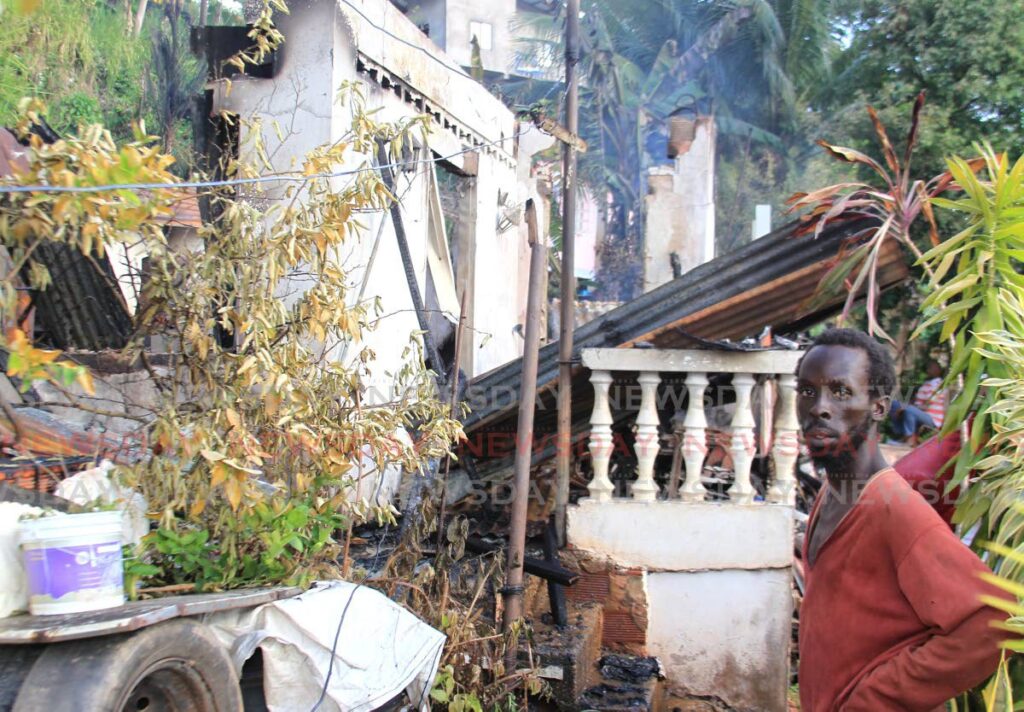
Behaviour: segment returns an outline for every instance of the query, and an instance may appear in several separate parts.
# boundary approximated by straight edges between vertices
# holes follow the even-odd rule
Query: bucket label
[[[120,546],[105,543],[99,544],[52,548],[29,549],[24,551],[24,559],[31,595],[35,601],[41,596],[57,600],[70,593],[88,592],[92,594],[99,593],[105,595],[120,593],[123,587],[123,564]]]

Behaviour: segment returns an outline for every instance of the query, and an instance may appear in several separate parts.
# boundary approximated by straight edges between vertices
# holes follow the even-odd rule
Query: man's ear
[[[892,399],[891,396],[886,395],[878,398],[872,402],[871,415],[872,419],[876,422],[880,422],[884,420],[889,412]]]

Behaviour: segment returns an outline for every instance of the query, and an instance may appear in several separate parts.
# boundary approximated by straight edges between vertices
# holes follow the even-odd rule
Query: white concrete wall
[[[509,24],[516,13],[516,0],[447,0],[446,9],[445,52],[462,66],[471,66],[471,40],[470,23],[474,21],[490,24],[492,34],[492,49],[481,48],[481,60],[485,69],[498,72],[507,73],[512,66],[515,50]]]
[[[524,237],[515,228],[497,235],[499,189],[509,193],[512,204],[526,201],[518,190],[514,149],[515,122],[512,113],[436,48],[415,26],[386,0],[354,0],[366,18],[331,0],[296,0],[290,4],[291,13],[278,19],[285,39],[275,79],[236,79],[229,95],[223,86],[218,88],[217,107],[235,111],[244,118],[262,120],[262,136],[274,172],[295,169],[309,150],[340,138],[350,125],[351,109],[334,100],[343,81],[361,80],[367,106],[378,121],[394,121],[436,109],[465,125],[460,133],[431,120],[426,144],[435,154],[448,155],[466,148],[466,126],[474,131],[476,141],[503,141],[480,149],[476,180],[476,220],[472,332],[473,359],[462,367],[470,376],[489,370],[521,355],[522,339],[512,330],[520,320],[525,298],[525,278],[519,273]],[[360,216],[367,229],[348,243],[339,256],[351,272],[354,297],[362,287],[366,298],[381,297],[382,312],[390,315],[364,342],[377,353],[378,389],[383,390],[390,378],[385,373],[399,370],[411,332],[418,328],[390,217],[377,238],[382,215]],[[427,202],[425,173],[430,166],[420,166],[415,174],[399,174],[403,219],[421,293],[426,287]],[[402,78],[431,105],[422,108],[356,73],[357,55]],[[268,189],[266,199],[283,200],[283,186]],[[375,24],[413,44],[412,48],[387,36]],[[371,270],[366,270],[375,241],[380,244]],[[297,280],[288,286],[292,295],[306,286]],[[285,136],[282,142],[271,124],[276,120]]]
[[[427,25],[429,32],[429,37],[441,50],[445,49],[446,43],[445,23],[446,11],[446,0],[411,0],[408,16],[418,27]]]
[[[679,256],[683,273],[714,258],[715,213],[714,186],[716,131],[713,117],[703,117],[697,121],[695,137],[689,149],[676,158],[674,166],[651,168],[648,179],[650,192],[645,200],[644,291],[649,291],[673,279],[670,256],[673,252]]]
[[[615,498],[606,504],[585,499],[568,510],[567,539],[572,548],[644,571],[648,613],[647,652],[659,658],[666,672],[668,690],[684,695],[715,695],[737,710],[755,712],[784,712],[786,708],[792,608],[791,577],[793,534],[793,510],[787,505],[684,502],[680,500],[645,502]]]
[[[667,671],[670,690],[701,696],[714,695],[727,701],[732,709],[745,712],[782,712],[786,710],[792,614],[791,571],[787,568],[757,571],[655,572],[647,574],[646,586],[649,598],[648,653],[659,658]]]
[[[615,560],[619,565],[669,571],[687,571],[713,569],[740,569],[749,570],[790,567],[792,560],[792,508],[785,505],[716,503],[691,503],[680,500],[644,502],[628,499],[616,499],[608,504],[584,499],[569,512],[569,533],[573,547],[600,553]]]
[[[466,336],[472,343],[472,358],[461,366],[470,377],[520,356],[523,341],[515,332],[526,298],[521,262],[525,235],[515,228],[498,235],[499,189],[509,193],[513,205],[526,201],[518,189],[514,115],[417,29],[414,24],[386,0],[352,0],[360,12],[333,0],[290,0],[290,14],[278,17],[278,25],[285,37],[274,79],[235,79],[229,91],[223,82],[215,88],[215,109],[235,112],[243,119],[243,146],[258,129],[270,163],[268,174],[300,169],[304,156],[317,147],[339,140],[351,126],[352,106],[336,100],[342,83],[357,81],[376,121],[394,121],[430,114],[424,148],[417,159],[447,156],[455,166],[476,171],[474,257],[471,267],[473,321]],[[333,350],[332,357],[351,361],[365,345],[376,353],[367,401],[386,402],[396,373],[404,365],[411,334],[419,328],[391,220],[383,214],[364,213],[357,217],[365,229],[349,237],[336,256],[349,272],[352,304],[362,290],[364,303],[379,298],[384,318],[362,343]],[[428,191],[427,164],[397,175],[403,221],[421,297],[427,285]],[[290,201],[285,184],[271,184],[253,198],[263,203]],[[293,299],[310,285],[295,278],[282,288],[281,298]],[[373,157],[355,156],[340,169],[363,167]],[[479,155],[475,170],[464,156],[452,155],[469,149]],[[357,59],[376,74],[377,80],[357,72]],[[390,474],[384,490],[395,490],[395,473]],[[529,161],[532,152],[519,151],[520,160]],[[384,88],[379,80],[386,74],[392,86]],[[352,178],[336,178],[339,190]]]

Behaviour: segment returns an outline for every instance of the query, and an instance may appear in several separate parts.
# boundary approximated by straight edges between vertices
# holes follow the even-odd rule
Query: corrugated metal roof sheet
[[[93,350],[123,347],[133,330],[132,320],[118,286],[108,259],[94,255],[87,256],[63,243],[51,242],[40,244],[34,256],[47,267],[53,282],[48,289],[33,292],[32,297],[39,323],[45,330],[50,342],[60,349],[79,348]],[[0,177],[10,176],[14,169],[27,167],[22,147],[10,131],[0,128]],[[22,273],[22,279],[27,280],[27,274]]]
[[[737,250],[701,266],[676,279],[575,329],[574,349],[630,347],[643,342],[659,348],[694,348],[694,339],[740,339],[757,334],[768,325],[778,334],[799,330],[824,319],[838,310],[846,295],[837,295],[830,303],[808,314],[802,308],[836,259],[854,226],[833,227],[818,238],[794,237],[795,222]],[[468,436],[490,431],[514,432],[520,389],[521,358],[475,379],[470,385],[467,398],[473,409],[463,423]],[[547,438],[554,431],[555,411],[554,385],[557,378],[558,342],[552,342],[541,349],[538,372],[539,408],[535,425],[536,438]],[[575,369],[573,406],[574,440],[588,427],[592,396],[583,367]],[[889,243],[881,257],[880,284],[883,290],[904,280],[910,272],[899,247]],[[543,459],[543,453],[553,449],[553,441],[550,447],[537,449],[535,460]]]
[[[172,227],[181,227],[199,229],[203,225],[197,193],[194,188],[181,188],[164,191],[164,197],[173,199],[171,205],[172,213],[167,216],[161,216],[156,222]],[[140,191],[140,196],[144,199],[149,195],[148,191]]]

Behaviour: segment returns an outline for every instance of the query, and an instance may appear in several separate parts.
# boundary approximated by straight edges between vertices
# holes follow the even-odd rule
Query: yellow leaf
[[[202,449],[201,454],[204,458],[210,462],[218,462],[225,459],[226,456],[224,454],[208,449]]]
[[[191,506],[189,514],[191,518],[195,518],[199,516],[204,511],[206,504],[206,499],[199,499]]]
[[[211,469],[211,486],[216,487],[228,479],[229,471],[227,467],[217,462]]]
[[[278,410],[282,399],[276,393],[268,393],[264,396],[265,412],[267,416],[274,416]]]
[[[29,343],[25,334],[21,329],[15,328],[8,331],[8,336],[7,336],[9,345],[13,351],[21,351]]]
[[[227,408],[225,411],[225,415],[230,425],[237,428],[241,426],[241,420],[239,414],[232,408]]]
[[[242,484],[239,480],[233,478],[227,480],[224,485],[225,493],[233,510],[237,510],[241,502],[242,496],[243,495]]]
[[[246,467],[235,459],[224,459],[223,464],[236,470],[255,475],[261,474],[260,470],[249,468]]]
[[[95,395],[95,390],[92,376],[88,369],[83,367],[78,373],[76,380],[85,393],[91,396]]]
[[[32,361],[34,365],[41,365],[53,362],[60,356],[61,351],[51,350],[47,350],[31,348],[27,352],[26,356]],[[68,367],[74,368],[77,366],[69,362],[63,362]]]

